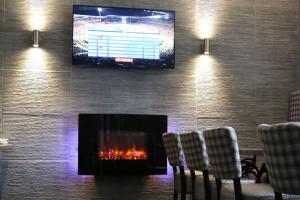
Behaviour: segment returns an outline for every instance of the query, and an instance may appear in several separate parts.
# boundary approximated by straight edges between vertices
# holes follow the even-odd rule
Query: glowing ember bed
[[[100,160],[147,160],[148,156],[148,153],[143,150],[136,150],[134,146],[133,148],[126,150],[111,149],[109,150],[100,151],[98,155]]]
[[[82,175],[95,174],[93,175],[114,174],[165,174],[167,170],[166,155],[163,146],[161,134],[167,131],[167,116],[159,115],[103,114],[79,114],[79,151],[78,155],[79,161],[79,174]]]

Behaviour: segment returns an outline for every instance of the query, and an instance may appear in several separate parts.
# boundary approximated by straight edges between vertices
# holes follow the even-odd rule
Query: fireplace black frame
[[[79,114],[78,119],[78,175],[94,175],[117,174],[141,174],[145,175],[160,174],[167,174],[167,159],[162,140],[162,134],[167,131],[167,115],[149,115],[127,114]],[[98,133],[101,128],[103,128],[103,120],[108,120],[113,118],[113,120],[120,119],[124,122],[128,121],[132,125],[132,121],[136,121],[136,124],[140,127],[145,127],[145,130],[151,134],[152,141],[150,146],[151,154],[148,160],[144,161],[111,160],[102,162],[98,157],[99,148],[98,146],[99,142]],[[122,168],[116,166],[122,164]]]

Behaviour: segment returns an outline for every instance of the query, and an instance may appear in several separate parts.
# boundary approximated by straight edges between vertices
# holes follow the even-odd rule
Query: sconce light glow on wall
[[[38,46],[39,48],[39,34],[40,34],[39,30],[34,30],[33,33],[33,47],[37,48]]]
[[[205,38],[201,40],[200,46],[200,50],[202,54],[206,54],[206,55],[210,54],[210,40],[207,38]]]

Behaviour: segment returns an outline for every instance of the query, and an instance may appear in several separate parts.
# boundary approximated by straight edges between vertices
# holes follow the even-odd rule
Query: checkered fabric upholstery
[[[295,194],[300,195],[300,122],[287,122],[289,123],[284,123],[272,125],[261,124],[258,128],[258,132],[260,133],[268,171],[269,178],[272,185],[275,191],[282,193],[291,194]]]
[[[289,121],[300,121],[300,90],[296,90],[298,91],[293,92],[290,94],[289,103],[288,120]]]
[[[169,133],[165,133],[162,135],[163,139],[164,145],[168,159],[169,162],[171,166],[184,166],[184,156],[180,140],[179,134],[170,132]]]
[[[208,168],[208,157],[206,149],[206,147],[203,135],[201,132],[190,132],[188,133],[184,133],[180,134],[180,138],[185,158],[186,163],[189,169],[196,170],[200,170],[200,171],[209,169]]]
[[[203,134],[205,139],[209,161],[212,173],[216,178],[223,179],[229,179],[240,178],[242,173],[241,168],[239,149],[236,135],[235,130],[231,127],[220,127],[222,128],[210,129],[205,130]]]

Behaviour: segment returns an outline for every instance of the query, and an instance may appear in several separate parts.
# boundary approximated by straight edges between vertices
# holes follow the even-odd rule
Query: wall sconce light
[[[39,48],[39,32],[40,34],[39,30],[34,30],[33,33],[33,47],[37,48],[38,46]]]
[[[205,55],[210,54],[210,40],[207,38],[205,38],[201,40],[201,42],[200,47],[202,55],[203,54],[207,54]]]

